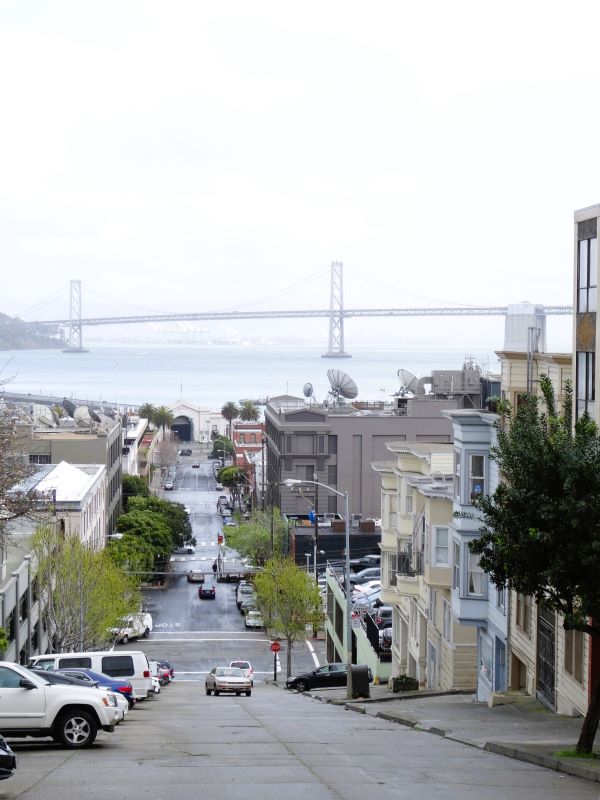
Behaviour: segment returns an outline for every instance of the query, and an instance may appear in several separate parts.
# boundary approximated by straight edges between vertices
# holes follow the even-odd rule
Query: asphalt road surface
[[[0,797],[15,800],[108,800],[191,800],[199,797],[220,800],[419,800],[564,800],[597,800],[599,786],[365,715],[265,684],[255,687],[251,697],[205,696],[203,682],[180,682],[165,688],[157,698],[140,703],[114,733],[101,733],[92,748],[72,752],[52,743],[32,741],[13,745],[20,759],[16,776],[1,784]]]

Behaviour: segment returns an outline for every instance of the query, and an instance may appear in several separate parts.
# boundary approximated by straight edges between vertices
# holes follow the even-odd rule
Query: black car
[[[373,567],[381,567],[381,554],[370,554],[354,559],[349,560],[351,572],[358,572],[366,568]]]
[[[199,599],[215,599],[216,595],[215,582],[213,576],[206,575],[203,584],[199,588],[198,593]]]
[[[299,692],[303,692],[309,689],[346,686],[346,664],[342,663],[329,663],[310,672],[304,673],[288,678],[286,682],[286,688],[295,690]]]
[[[0,780],[4,780],[10,778],[15,772],[17,765],[17,761],[16,756],[4,738],[5,737],[0,736]]]

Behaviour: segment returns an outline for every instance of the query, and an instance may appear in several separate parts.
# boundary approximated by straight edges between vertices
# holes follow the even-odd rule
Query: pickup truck
[[[99,730],[112,732],[119,719],[119,710],[111,704],[106,692],[99,689],[60,684],[51,684],[40,675],[12,662],[0,661],[0,734],[7,737],[49,737],[71,749],[86,747],[93,743]]]
[[[121,620],[119,626],[110,629],[110,633],[114,636],[117,643],[127,644],[130,639],[147,638],[153,629],[153,622],[151,614],[142,612],[138,614],[126,617]]]

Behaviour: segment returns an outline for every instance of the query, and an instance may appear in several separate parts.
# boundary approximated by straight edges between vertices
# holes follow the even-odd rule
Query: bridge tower
[[[329,325],[329,338],[328,349],[326,353],[322,354],[322,358],[350,358],[352,355],[344,351],[344,319],[343,296],[343,262],[331,262],[330,302]]]
[[[83,348],[82,335],[81,281],[74,279],[70,281],[70,310],[68,330],[68,347],[62,352],[69,353],[78,353],[89,352]]]

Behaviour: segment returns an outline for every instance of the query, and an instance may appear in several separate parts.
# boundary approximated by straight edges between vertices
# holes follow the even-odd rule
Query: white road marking
[[[310,652],[314,662],[315,666],[318,667],[320,666],[319,661],[312,644],[309,640],[306,640],[306,644]]]

